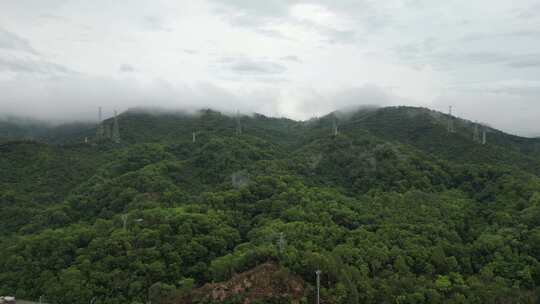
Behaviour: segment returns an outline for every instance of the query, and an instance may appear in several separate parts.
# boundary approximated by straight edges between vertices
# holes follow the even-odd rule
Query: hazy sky
[[[452,104],[458,116],[487,123],[510,132],[525,135],[540,134],[540,2],[536,0],[388,0],[183,0],[0,0],[0,115],[5,113],[65,120],[95,118],[99,104],[107,114],[133,106],[194,107],[210,107],[222,110],[253,112],[304,119],[347,106],[367,104],[392,105],[419,105],[445,111]]]

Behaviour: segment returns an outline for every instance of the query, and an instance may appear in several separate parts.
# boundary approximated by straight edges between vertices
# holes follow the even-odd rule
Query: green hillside
[[[424,108],[404,107],[389,107],[380,109],[359,111],[350,116],[344,116],[340,118],[339,112],[334,115],[338,117],[341,131],[346,134],[353,136],[360,132],[368,132],[384,140],[395,141],[416,147],[430,155],[461,163],[475,163],[516,166],[536,174],[540,173],[540,139],[525,138],[507,134],[498,130],[486,126],[486,142],[485,146],[474,140],[474,130],[477,125],[480,139],[481,139],[483,126],[470,121],[464,120]],[[325,117],[318,123],[331,127],[331,117]],[[452,121],[455,132],[448,133],[448,120]]]
[[[18,117],[0,117],[0,142],[17,141],[22,139],[27,140],[33,140],[43,142],[59,144],[74,143],[84,141],[85,136],[91,136],[95,135],[95,123],[78,122],[58,124],[31,119]]]
[[[80,127],[69,132],[46,136],[40,141],[11,140],[0,144],[0,249],[0,293],[31,300],[43,296],[48,303],[219,303],[315,303],[315,270],[321,270],[321,303],[537,303],[540,299],[540,164],[539,140],[517,137],[489,128],[486,145],[473,141],[473,124],[454,118],[455,133],[447,133],[448,116],[422,108],[394,107],[333,114],[305,122],[254,115],[229,116],[208,109],[195,114],[129,111],[119,115],[120,144],[107,139],[95,140],[96,128]],[[110,129],[113,119],[103,122]],[[339,132],[333,135],[334,120]]]

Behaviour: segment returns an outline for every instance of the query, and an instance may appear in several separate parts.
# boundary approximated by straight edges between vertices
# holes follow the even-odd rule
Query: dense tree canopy
[[[235,136],[236,120],[209,110],[196,116],[129,113],[120,116],[121,143],[76,144],[78,133],[61,145],[28,141],[10,141],[0,144],[0,249],[0,292],[31,300],[42,296],[50,303],[127,303],[212,303],[208,298],[198,298],[196,290],[207,283],[225,281],[269,261],[281,267],[271,278],[284,282],[300,279],[306,284],[299,302],[313,303],[316,270],[321,270],[321,297],[325,303],[532,303],[540,299],[540,196],[539,157],[534,140],[521,139],[493,131],[493,143],[483,146],[466,137],[466,122],[458,122],[456,134],[446,134],[443,118],[423,109],[391,108],[374,111],[362,111],[341,120],[340,134],[331,135],[331,116],[304,123],[258,116],[240,118],[244,133]],[[261,294],[260,303],[288,303],[293,299]],[[227,299],[228,303],[244,303],[243,294]],[[192,132],[200,132],[195,143],[192,139]]]

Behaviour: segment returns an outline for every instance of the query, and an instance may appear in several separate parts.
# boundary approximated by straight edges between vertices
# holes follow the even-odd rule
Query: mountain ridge
[[[296,120],[284,117],[274,117],[256,113],[225,113],[209,109],[202,109],[189,111],[158,109],[139,107],[128,109],[119,116],[140,115],[146,115],[156,117],[164,116],[181,117],[199,117],[209,113],[220,114],[226,117],[235,118],[237,114],[241,117],[256,118],[271,120],[281,120],[299,124],[309,124],[334,115],[340,119],[348,121],[356,115],[398,109],[409,112],[409,115],[417,116],[421,113],[428,113],[434,117],[439,119],[444,125],[450,115],[424,107],[404,106],[398,106],[378,107],[372,106],[370,107],[358,107],[354,109],[340,110],[336,110],[320,117],[315,117],[305,120]],[[57,123],[25,117],[10,116],[0,117],[0,123],[3,123],[0,134],[0,138],[8,139],[6,138],[17,139],[17,134],[20,136],[28,136],[34,139],[47,141],[47,138],[41,135],[55,129],[78,129],[92,129],[98,122],[80,121]],[[487,127],[490,132],[500,133],[518,140],[540,140],[537,136],[521,136],[505,132],[497,129],[484,123],[479,123],[453,116],[454,120],[462,125],[471,125],[476,124]],[[18,134],[14,132],[16,136],[9,137],[5,129],[12,128],[23,128],[28,127],[25,133],[20,130]],[[103,120],[106,122],[112,122],[113,117]],[[43,128],[42,132],[36,132],[36,128]],[[86,135],[95,135],[90,132]],[[471,138],[473,129],[471,129]]]

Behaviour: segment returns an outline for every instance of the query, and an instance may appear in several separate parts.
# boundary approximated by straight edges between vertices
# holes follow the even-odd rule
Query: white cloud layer
[[[97,107],[102,106],[110,112],[137,106],[157,106],[175,108],[192,108],[209,107],[225,111],[260,112],[264,114],[304,119],[341,108],[359,105],[420,105],[442,110],[453,104],[458,114],[469,119],[483,121],[509,132],[525,135],[540,134],[540,35],[540,7],[535,0],[500,1],[358,0],[206,0],[196,1],[94,0],[19,0],[0,2],[0,112],[58,120],[94,119]]]

